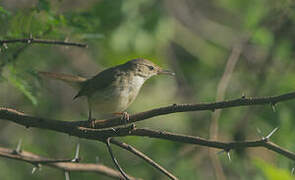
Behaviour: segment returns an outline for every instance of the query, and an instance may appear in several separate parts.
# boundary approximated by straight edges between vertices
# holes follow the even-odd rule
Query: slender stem
[[[123,170],[120,166],[116,158],[115,158],[111,148],[110,142],[111,138],[107,138],[106,140],[106,144],[111,157],[116,167],[120,172],[125,179],[126,180],[130,180],[128,176]]]
[[[87,44],[74,42],[70,42],[54,40],[39,39],[33,38],[26,38],[22,39],[18,39],[4,40],[0,40],[0,45],[11,43],[25,43],[30,44],[34,43],[43,44],[50,44],[59,45],[70,46],[74,46],[86,48],[87,46]]]
[[[138,150],[130,145],[119,141],[112,138],[110,141],[111,143],[116,145],[134,154],[144,160],[163,173],[171,179],[174,180],[178,180],[178,178],[176,177],[171,173],[161,166],[155,162],[150,158],[149,157]]]
[[[216,101],[220,101],[224,100],[224,99],[226,92],[228,86],[232,75],[237,63],[240,58],[240,57],[242,50],[242,43],[239,43],[233,47],[232,51],[228,59],[225,67],[224,72],[218,84],[217,88],[216,97]],[[210,150],[209,151],[209,155],[215,174],[216,179],[219,180],[224,180],[226,179],[224,173],[221,163],[216,153],[216,150],[212,149]],[[221,115],[222,109],[218,109],[212,113],[211,119],[210,123],[209,134],[210,139],[215,140],[219,139],[218,138],[218,129],[219,131],[218,123],[220,115]]]

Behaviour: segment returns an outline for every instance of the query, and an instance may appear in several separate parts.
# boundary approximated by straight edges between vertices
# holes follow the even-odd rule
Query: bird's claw
[[[97,119],[93,118],[89,118],[88,121],[90,124],[91,128],[94,128],[95,126],[95,120]]]
[[[125,125],[129,123],[128,122],[130,119],[130,114],[129,116],[128,112],[117,112],[119,113],[115,113],[113,114],[120,115],[121,115],[121,120],[123,120]]]
[[[130,117],[128,113],[126,112],[122,112],[121,120],[123,120],[127,122],[128,120],[129,122]]]

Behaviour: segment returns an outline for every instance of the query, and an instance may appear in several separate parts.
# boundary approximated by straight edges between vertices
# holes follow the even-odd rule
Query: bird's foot
[[[121,115],[121,120],[123,120],[125,125],[127,125],[129,120],[130,120],[130,114],[129,116],[128,112],[118,112],[113,114],[117,115]]]

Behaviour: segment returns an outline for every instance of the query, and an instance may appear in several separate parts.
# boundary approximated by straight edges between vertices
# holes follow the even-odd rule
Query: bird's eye
[[[149,70],[154,70],[154,67],[152,66],[148,66]]]

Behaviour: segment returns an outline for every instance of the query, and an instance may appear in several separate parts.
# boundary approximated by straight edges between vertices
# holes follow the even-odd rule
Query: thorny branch
[[[234,107],[247,106],[260,105],[264,105],[268,104],[273,106],[279,102],[283,101],[287,101],[295,98],[295,92],[290,92],[292,93],[288,93],[276,96],[263,97],[259,97],[255,98],[251,97],[248,98],[244,96],[236,99],[224,101],[220,101],[211,103],[189,104],[174,104],[169,106],[158,108],[143,112],[132,115],[130,115],[128,123],[131,123],[151,118],[157,116],[174,113],[179,112],[199,111],[203,111],[207,110],[214,111],[217,109],[222,109]],[[96,129],[112,127],[127,124],[119,119],[121,117],[112,118],[103,120],[95,120],[94,124]],[[76,126],[89,127],[93,127],[92,124],[86,121],[76,121]]]
[[[295,160],[295,155],[294,153],[284,149],[273,143],[268,141],[268,138],[259,139],[259,140],[236,142],[231,142],[213,141],[198,137],[176,134],[168,132],[151,130],[142,128],[137,128],[133,125],[114,129],[94,129],[81,127],[77,126],[71,122],[44,119],[37,117],[29,116],[12,109],[4,108],[0,108],[0,118],[4,120],[9,120],[21,125],[28,127],[33,127],[51,130],[68,134],[74,136],[87,139],[99,140],[104,141],[107,137],[130,136],[146,136],[152,138],[164,139],[173,141],[210,147],[221,149],[228,150],[239,148],[256,147],[264,147],[283,155],[290,159]]]
[[[94,172],[116,179],[123,179],[123,178],[119,172],[113,169],[103,165],[98,164],[86,163],[77,163],[73,162],[72,163],[70,159],[60,160],[62,159],[49,159],[32,153],[27,151],[22,151],[16,154],[14,149],[4,148],[5,147],[0,147],[0,156],[3,157],[21,161],[29,163],[37,167],[40,167],[40,165],[48,166],[53,168],[60,169],[66,171]],[[137,178],[131,177],[132,180],[134,180]]]
[[[210,140],[198,137],[167,132],[163,131],[158,131],[142,128],[137,128],[133,125],[114,129],[95,129],[87,128],[76,126],[69,122],[53,120],[47,121],[42,121],[45,125],[39,122],[41,118],[32,118],[28,117],[17,114],[13,114],[17,112],[17,111],[5,108],[0,108],[0,118],[3,119],[9,120],[21,125],[26,126],[39,128],[51,130],[68,134],[74,136],[87,139],[98,140],[105,142],[105,139],[109,137],[130,136],[143,136],[152,138],[163,139],[184,143],[191,144],[221,149],[228,151],[232,149],[242,148],[259,147],[264,147],[270,150],[278,153],[290,159],[295,160],[295,153],[289,151],[269,141],[269,136],[257,140],[247,141],[240,141],[226,142]],[[12,116],[3,117],[3,114],[7,113],[7,112],[15,115],[15,117],[11,119]]]
[[[87,46],[87,44],[74,42],[61,41],[55,40],[38,39],[30,37],[31,38],[18,39],[4,40],[0,40],[0,45],[5,45],[9,43],[22,43],[31,44],[35,43],[40,44],[50,44],[59,45],[70,46],[74,46],[86,48]]]
[[[27,127],[32,127],[46,129],[68,134],[74,136],[82,138],[102,141],[107,143],[111,155],[111,150],[109,144],[111,142],[122,147],[115,141],[110,139],[111,137],[128,136],[143,136],[153,138],[164,139],[172,141],[198,145],[220,149],[228,152],[233,149],[242,148],[259,147],[263,147],[280,154],[290,159],[295,160],[295,154],[269,141],[269,136],[257,140],[247,141],[240,141],[227,142],[208,140],[203,138],[172,133],[168,132],[151,130],[142,128],[136,128],[134,124],[129,126],[113,128],[114,126],[121,125],[123,122],[118,118],[113,118],[105,120],[95,120],[95,128],[105,128],[103,129],[99,129],[89,128],[90,126],[89,122],[85,121],[63,121],[44,118],[31,116],[9,108],[0,107],[0,119],[4,120],[8,120]],[[172,113],[191,111],[212,110],[232,107],[256,105],[260,105],[267,104],[274,105],[279,102],[289,100],[295,98],[295,91],[277,96],[254,98],[246,98],[244,97],[232,100],[210,103],[174,105],[155,109],[148,111],[132,115],[130,117],[129,123],[138,121],[161,115]],[[147,162],[154,166],[156,163],[150,162],[146,159]],[[170,176],[161,170],[165,175]],[[128,144],[126,148],[121,147],[125,149],[128,148]],[[117,166],[119,164],[114,161]],[[141,155],[140,157],[144,159]]]
[[[50,129],[66,133],[71,132],[75,135],[75,131],[80,131],[84,129],[86,132],[88,128],[93,127],[93,123],[98,130],[105,132],[100,134],[102,138],[108,137],[107,132],[112,134],[114,133],[112,129],[102,130],[102,128],[107,128],[122,125],[126,125],[126,122],[122,121],[120,117],[118,117],[102,120],[95,120],[94,123],[87,121],[65,121],[55,120],[47,118],[37,117],[31,116],[10,108],[0,107],[0,118],[3,119],[9,120],[27,127],[36,127],[41,128]],[[290,92],[292,93],[288,93],[276,96],[262,97],[254,98],[248,97],[250,98],[243,97],[231,100],[226,101],[222,101],[210,103],[190,104],[174,104],[170,106],[163,107],[154,109],[136,114],[130,115],[128,123],[132,123],[148,119],[157,116],[179,112],[200,111],[208,110],[213,111],[217,109],[221,109],[225,108],[245,106],[262,105],[268,104],[273,106],[279,102],[295,99],[295,92]]]

